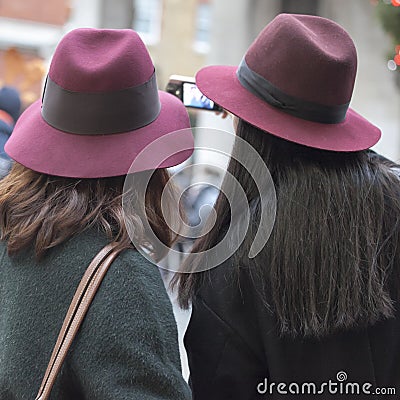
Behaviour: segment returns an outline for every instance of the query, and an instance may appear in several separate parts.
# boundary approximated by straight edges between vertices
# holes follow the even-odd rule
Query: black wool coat
[[[394,304],[397,310],[395,318],[378,322],[373,326],[344,331],[320,338],[290,338],[279,335],[275,318],[261,303],[246,270],[241,271],[238,279],[232,272],[233,267],[229,260],[212,271],[193,302],[192,316],[185,336],[185,342],[191,375],[190,380],[194,400],[312,399],[400,399],[400,305]],[[380,396],[372,393],[387,393]]]

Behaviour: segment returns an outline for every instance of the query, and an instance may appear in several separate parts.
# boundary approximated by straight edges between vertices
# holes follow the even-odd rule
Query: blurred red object
[[[396,7],[399,7],[400,5],[400,0],[392,0],[392,5]]]

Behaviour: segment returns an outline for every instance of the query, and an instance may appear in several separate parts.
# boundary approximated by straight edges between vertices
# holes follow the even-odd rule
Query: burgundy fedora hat
[[[264,28],[249,48],[239,66],[209,66],[202,69],[196,74],[196,81],[200,90],[208,97],[224,108],[240,118],[261,129],[281,138],[311,147],[328,150],[348,152],[366,149],[374,145],[380,139],[380,130],[349,107],[355,81],[357,65],[357,55],[353,41],[344,29],[334,22],[321,17],[305,15],[280,14]]]
[[[134,172],[146,169],[161,168],[177,165],[189,157],[193,150],[193,142],[188,115],[184,106],[176,97],[157,90],[154,66],[144,44],[136,32],[128,29],[121,30],[83,28],[70,31],[59,43],[52,59],[42,98],[34,103],[21,115],[5,148],[6,152],[17,162],[35,171],[58,176],[81,178],[109,177],[127,174],[132,163],[140,152],[158,139],[177,130],[168,143],[169,156],[159,161],[154,153],[154,161],[147,158],[143,165],[136,163]]]

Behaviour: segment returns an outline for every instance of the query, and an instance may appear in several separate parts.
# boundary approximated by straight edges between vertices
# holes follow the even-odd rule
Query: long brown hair
[[[49,249],[90,228],[98,229],[107,235],[110,241],[117,241],[122,248],[133,247],[125,223],[127,222],[134,227],[135,243],[145,243],[145,234],[140,215],[125,215],[122,204],[122,198],[135,193],[123,193],[125,176],[96,179],[80,179],[59,177],[35,172],[16,162],[7,177],[0,181],[0,240],[7,242],[8,253],[12,255],[30,246],[34,247],[36,257],[40,259]],[[148,183],[144,207],[150,226],[161,241],[167,245],[171,245],[175,238],[162,216],[161,207],[161,195],[170,175],[166,169],[156,169]],[[161,258],[162,254],[155,254],[156,259]],[[136,177],[139,182],[141,173],[137,173]]]
[[[251,212],[251,226],[242,245],[228,262],[237,270],[242,266],[248,267],[253,284],[267,312],[273,312],[279,324],[281,334],[322,336],[335,331],[373,323],[382,318],[392,317],[394,309],[394,301],[398,299],[400,252],[400,182],[393,164],[370,151],[363,151],[352,153],[339,153],[310,148],[283,140],[266,133],[240,119],[237,128],[237,135],[252,145],[259,153],[268,167],[275,184],[277,203],[276,221],[270,239],[259,255],[251,260],[247,256],[260,219],[260,201],[254,181],[241,165],[232,158],[227,171],[236,178],[246,193]],[[225,195],[220,194],[215,206],[217,218],[213,229],[197,241],[192,251],[196,253],[209,249],[217,244],[232,219]],[[210,272],[189,274],[181,274],[174,280],[178,285],[178,299],[183,308],[187,308]],[[194,253],[185,262],[196,271],[196,264],[208,262]],[[228,194],[230,190],[223,185],[223,191]]]

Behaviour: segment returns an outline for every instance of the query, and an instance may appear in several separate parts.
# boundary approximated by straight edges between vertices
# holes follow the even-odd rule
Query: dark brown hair
[[[121,201],[124,195],[134,197],[134,187],[123,194],[125,176],[94,179],[81,179],[58,177],[33,171],[15,162],[10,174],[0,181],[0,239],[7,242],[8,253],[12,255],[33,245],[36,257],[40,259],[48,250],[89,228],[95,228],[106,233],[110,241],[117,241],[122,248],[132,247],[126,226],[126,222],[132,225],[136,243],[144,243],[149,249],[152,245],[145,242],[145,234],[140,214],[125,215]],[[151,227],[159,239],[167,245],[171,245],[175,238],[162,216],[161,207],[161,194],[169,178],[167,169],[158,169],[153,173],[147,187],[144,209]],[[135,178],[140,185],[141,173],[136,173]],[[163,254],[155,254],[157,260]]]
[[[268,167],[275,184],[277,199],[277,212],[275,224],[269,241],[258,256],[249,261],[248,253],[260,220],[260,199],[254,181],[241,165],[232,158],[227,169],[238,181],[245,191],[251,212],[251,226],[242,245],[228,262],[238,270],[242,266],[247,266],[254,286],[267,312],[273,312],[279,324],[281,334],[322,336],[335,331],[373,323],[380,319],[393,316],[393,300],[398,299],[400,252],[400,182],[394,164],[370,151],[363,151],[352,153],[340,153],[315,149],[289,142],[266,133],[239,119],[237,134],[257,150]],[[215,205],[217,219],[213,229],[197,241],[193,249],[194,253],[210,249],[218,243],[231,220],[227,199],[221,193]],[[178,275],[174,282],[178,284],[180,306],[187,307],[210,272]],[[194,271],[199,263],[207,263],[205,259],[193,254],[185,261]],[[229,194],[229,189],[223,185],[223,191]]]

